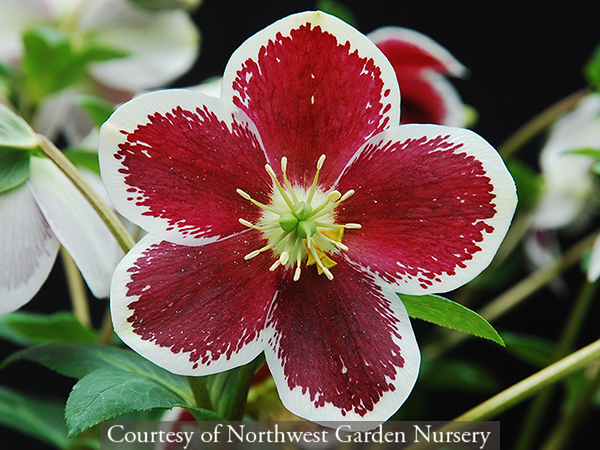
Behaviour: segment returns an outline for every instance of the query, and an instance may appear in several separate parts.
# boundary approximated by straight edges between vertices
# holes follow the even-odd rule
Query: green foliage
[[[21,150],[7,149],[0,148],[0,194],[16,187],[26,182],[30,174],[30,154]]]
[[[517,211],[521,211],[530,209],[536,206],[542,194],[544,186],[542,176],[526,163],[515,158],[511,158],[506,164],[515,182],[519,202],[517,206]]]
[[[128,350],[112,347],[89,344],[51,344],[26,349],[12,355],[3,362],[2,367],[20,360],[27,360],[36,362],[63,375],[79,379],[72,391],[67,402],[65,413],[69,436],[74,436],[102,421],[111,419],[127,413],[157,409],[167,409],[178,406],[193,410],[196,416],[209,420],[221,420],[220,415],[193,406],[193,395],[185,377],[175,375],[153,364],[139,355]]]
[[[64,151],[65,156],[78,168],[84,168],[92,171],[100,175],[100,167],[99,163],[98,154],[94,152],[87,149],[69,148]]]
[[[504,346],[504,342],[500,336],[492,326],[482,317],[478,314],[462,305],[440,296],[432,295],[417,296],[404,294],[398,294],[405,306],[410,317],[427,321],[441,326],[472,334],[476,336],[494,341],[500,345]]]
[[[49,315],[18,311],[0,317],[0,338],[7,340],[19,345],[29,346],[52,343],[67,343],[71,342],[92,343],[96,340],[96,333],[85,327],[69,312],[59,312]]]
[[[80,95],[75,98],[74,102],[84,109],[84,110],[88,115],[92,122],[96,127],[100,127],[110,116],[114,111],[114,105],[107,101],[91,95]]]
[[[594,51],[584,67],[584,74],[590,86],[593,90],[600,91],[600,45]]]
[[[355,16],[349,7],[338,1],[334,0],[318,0],[316,3],[316,9],[320,10],[327,13],[337,17],[341,19],[347,23],[357,28],[358,28],[358,22]]]
[[[112,419],[126,413],[156,409],[170,409],[176,406],[187,407],[180,397],[163,384],[138,373],[110,368],[94,370],[75,384],[67,401],[65,409],[65,416],[70,438],[103,421]],[[206,420],[220,420],[219,416],[209,411],[201,410]]]
[[[556,348],[556,344],[554,342],[535,336],[520,333],[508,332],[503,332],[503,338],[506,344],[506,350],[514,356],[527,363],[534,365],[535,367],[542,368],[548,365],[553,361]]]
[[[498,383],[494,375],[481,365],[473,362],[454,359],[437,358],[435,359],[428,358],[424,355],[421,367],[419,383],[426,383],[428,387],[439,389],[455,389],[463,391],[480,392],[488,392],[497,390]]]
[[[22,61],[22,67],[25,80],[25,89],[33,104],[37,104],[45,97],[69,87],[81,78],[90,63],[106,61],[112,59],[123,57],[127,55],[123,50],[101,46],[95,43],[75,44],[68,36],[57,29],[43,25],[24,32],[23,39],[25,52]]]
[[[18,431],[59,448],[67,448],[66,428],[63,418],[63,402],[32,397],[23,394],[0,386],[0,424]]]
[[[38,139],[34,130],[30,127],[28,123],[12,111],[6,106],[0,103],[0,154],[7,149],[16,150],[32,150],[38,146]]]

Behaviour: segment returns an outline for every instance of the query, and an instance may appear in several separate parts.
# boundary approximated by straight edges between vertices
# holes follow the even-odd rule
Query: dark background
[[[544,2],[468,1],[367,0],[363,1],[345,1],[357,18],[360,31],[367,33],[381,26],[396,25],[415,29],[431,37],[444,46],[471,71],[469,79],[453,81],[464,101],[478,111],[479,119],[473,128],[496,147],[529,118],[569,94],[586,86],[581,69],[600,40],[600,19],[593,1],[548,1]],[[230,55],[245,39],[276,20],[289,14],[315,8],[315,1],[284,0],[206,0],[194,15],[203,36],[200,56],[193,70],[174,85],[181,86],[196,84],[209,77],[221,75]],[[556,339],[569,307],[568,301],[558,299],[545,290],[500,321],[497,326]],[[534,368],[519,363],[491,343],[471,340],[456,351],[456,356],[484,363],[502,379],[502,389],[535,372]],[[25,363],[0,371],[0,383],[35,393],[52,392],[65,399],[73,382],[35,365]],[[427,401],[435,405],[436,415],[426,420],[449,420],[488,398],[489,394],[466,394],[451,392],[428,397]],[[69,308],[61,270],[58,266],[39,296],[26,308],[30,310],[51,311]],[[523,404],[498,417],[502,422],[503,448],[511,448],[510,442],[527,408]],[[0,446],[7,449],[46,448],[21,436],[0,427]],[[579,432],[579,442],[569,448],[589,448],[589,438],[594,436],[600,415],[596,412]],[[598,326],[588,323],[591,333],[583,335],[581,346],[597,338]],[[433,327],[418,323],[415,327],[419,339],[426,339]],[[0,360],[17,348],[0,343]],[[100,316],[105,304],[103,300],[92,300],[93,310]],[[523,158],[536,162],[536,148],[528,148]],[[554,410],[545,428],[550,430],[556,417]],[[592,318],[599,316],[597,307]]]

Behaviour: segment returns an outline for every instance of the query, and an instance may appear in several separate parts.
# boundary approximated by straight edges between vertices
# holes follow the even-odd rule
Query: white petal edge
[[[148,232],[171,242],[186,245],[202,245],[216,241],[220,237],[200,238],[181,233],[176,226],[168,230],[171,226],[169,220],[143,214],[151,211],[149,207],[143,206],[137,206],[135,201],[126,200],[131,196],[126,190],[132,187],[125,182],[126,176],[118,171],[123,168],[120,161],[114,157],[119,150],[119,145],[127,141],[127,136],[121,132],[131,133],[135,131],[137,127],[149,122],[148,117],[156,113],[164,115],[179,107],[194,112],[205,105],[212,112],[222,121],[228,124],[232,121],[221,113],[222,109],[220,99],[189,90],[178,89],[151,92],[143,94],[124,104],[114,112],[110,118],[101,126],[99,138],[99,156],[101,175],[108,195],[117,211],[124,217]]]
[[[440,62],[446,68],[447,74],[462,78],[468,75],[469,70],[461,63],[444,47],[428,36],[415,30],[402,27],[389,26],[376,29],[366,36],[376,44],[386,41],[394,41],[407,42],[416,46]]]
[[[600,236],[596,238],[596,239],[592,248],[587,275],[587,278],[590,283],[596,282],[600,276]]]
[[[398,297],[393,286],[378,281],[384,297],[390,301],[393,314],[400,322],[397,329],[402,339],[393,337],[394,342],[400,347],[402,356],[405,361],[405,366],[396,370],[396,380],[386,380],[395,386],[396,390],[384,393],[372,411],[361,416],[353,411],[348,411],[344,416],[339,409],[330,404],[326,404],[322,407],[316,408],[308,392],[302,394],[302,387],[298,386],[290,390],[285,377],[282,362],[277,356],[279,352],[278,347],[273,348],[267,344],[265,348],[265,355],[268,366],[275,382],[281,400],[285,407],[294,414],[305,419],[327,426],[340,422],[351,426],[352,431],[363,431],[375,428],[379,424],[384,422],[392,416],[401,406],[409,396],[417,380],[421,361],[420,352],[406,309]],[[277,331],[272,327],[266,327],[265,342],[277,342]]]
[[[496,208],[496,213],[493,218],[484,221],[495,229],[493,233],[482,232],[483,236],[483,241],[477,243],[481,250],[473,254],[472,260],[464,261],[466,268],[455,267],[455,275],[441,274],[436,274],[439,281],[434,281],[432,285],[425,289],[421,285],[417,276],[407,279],[399,280],[396,286],[398,292],[413,295],[420,295],[449,292],[469,282],[482,272],[492,261],[510,226],[517,204],[516,186],[512,177],[500,155],[486,140],[477,134],[467,129],[428,124],[405,124],[384,131],[366,142],[348,164],[348,168],[366,147],[373,144],[377,146],[382,142],[402,142],[408,139],[419,139],[424,137],[431,139],[441,136],[450,136],[449,141],[458,144],[464,144],[456,151],[471,156],[482,163],[483,168],[493,187],[491,194],[495,195],[493,202]]]
[[[221,96],[224,100],[224,107],[234,108],[232,99],[237,95],[233,88],[233,82],[237,75],[237,72],[248,59],[256,60],[262,48],[280,32],[283,37],[290,36],[291,31],[307,23],[311,23],[313,27],[320,26],[323,31],[328,32],[336,37],[340,46],[348,42],[350,46],[350,53],[357,51],[360,58],[371,58],[377,67],[381,68],[381,78],[384,82],[384,90],[390,89],[390,94],[381,101],[392,106],[384,115],[390,118],[389,124],[398,124],[400,119],[400,92],[395,72],[389,61],[370,39],[340,19],[320,11],[309,11],[288,16],[270,25],[247,39],[232,55],[226,67],[223,77]]]
[[[59,243],[39,209],[26,184],[0,194],[0,316],[16,310],[31,300],[43,285],[54,265],[59,248]]]
[[[457,127],[464,127],[466,123],[466,113],[465,106],[457,90],[445,76],[431,70],[423,70],[421,74],[424,80],[426,80],[429,84],[440,96],[443,100],[446,113],[441,122],[442,125]]]
[[[222,372],[248,363],[254,360],[264,349],[263,337],[264,331],[259,332],[254,340],[246,345],[239,351],[231,355],[229,360],[224,353],[219,359],[212,361],[208,367],[198,363],[196,368],[192,367],[197,363],[190,361],[188,352],[173,353],[170,348],[157,345],[135,333],[128,320],[134,312],[127,307],[133,302],[138,300],[140,296],[127,296],[127,286],[132,280],[131,273],[127,271],[133,267],[135,262],[142,257],[145,251],[153,245],[158,244],[165,240],[150,234],[144,237],[128,252],[115,269],[111,287],[110,307],[114,329],[116,333],[123,342],[135,351],[155,364],[173,373],[188,376],[202,376]]]
[[[111,277],[116,265],[123,254],[115,239],[95,211],[83,196],[58,168],[49,159],[33,157],[31,161],[31,176],[28,183],[31,192],[55,235],[73,259],[80,270],[93,295],[99,298],[108,297]]]

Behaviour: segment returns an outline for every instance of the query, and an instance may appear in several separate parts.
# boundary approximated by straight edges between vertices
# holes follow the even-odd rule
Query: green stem
[[[562,333],[559,339],[558,345],[553,356],[553,362],[565,356],[573,346],[591,305],[593,300],[597,285],[596,283],[590,283],[586,280],[580,292]],[[530,408],[517,443],[516,450],[526,450],[532,448],[532,444],[536,436],[552,396],[552,389],[548,389],[537,396]]]
[[[86,327],[91,327],[91,320],[88,302],[86,287],[80,272],[75,263],[67,252],[61,247],[61,258],[62,260],[66,278],[72,307],[73,315],[77,318],[80,323]]]
[[[503,144],[498,147],[498,151],[504,159],[508,158],[521,148],[539,133],[552,124],[555,120],[566,112],[572,109],[589,91],[585,89],[576,92],[562,99],[553,105],[543,111],[526,123],[507,139]]]
[[[562,257],[531,274],[491,301],[479,311],[480,315],[490,322],[495,321],[554,279],[581,259],[592,246],[598,236],[598,232],[594,232],[584,238],[575,244],[564,253]],[[447,334],[445,339],[439,341],[429,349],[430,355],[437,356],[449,350],[468,336],[463,333],[454,332],[450,334]]]
[[[188,377],[188,382],[192,390],[196,404],[196,406],[216,412],[218,414],[226,420],[233,421],[239,421],[243,419],[248,395],[252,380],[256,371],[264,361],[264,355],[261,354],[251,362],[243,366],[238,367],[231,370],[213,375],[202,377]]]
[[[129,251],[135,243],[117,216],[102,200],[98,195],[85,181],[81,176],[76,168],[66,157],[49,139],[42,135],[38,135],[40,148],[47,157],[55,163],[57,167],[61,170],[82,194],[98,214],[125,253]]]
[[[599,339],[538,372],[505,390],[456,418],[455,421],[477,421],[488,420],[494,417],[549,386],[586,367],[591,363],[600,359],[600,339]]]
[[[552,431],[541,448],[543,450],[559,450],[564,449],[565,445],[576,429],[577,426],[585,416],[591,407],[592,400],[597,392],[600,388],[600,367],[597,366],[591,380],[579,395],[577,402],[571,413],[564,418]]]

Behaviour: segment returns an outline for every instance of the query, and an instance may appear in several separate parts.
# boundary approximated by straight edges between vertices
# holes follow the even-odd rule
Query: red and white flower
[[[411,29],[390,26],[380,28],[367,35],[374,42],[390,61],[394,69],[401,89],[403,106],[402,108],[401,123],[432,123],[460,127],[465,126],[466,118],[465,107],[457,91],[452,84],[448,81],[447,76],[464,77],[468,74],[468,69],[455,58],[451,53],[428,36]]]
[[[399,125],[399,86],[390,63],[368,38],[338,19],[320,12],[308,12],[283,18],[247,40],[232,56],[224,73],[220,99],[184,90],[159,91],[141,96],[120,107],[101,129],[99,151],[103,178],[115,206],[126,217],[149,232],[118,265],[112,281],[111,308],[116,332],[133,349],[162,367],[183,375],[207,375],[248,363],[263,351],[284,404],[295,414],[317,422],[336,420],[385,421],[408,397],[418,375],[420,356],[408,315],[396,292],[422,294],[449,291],[469,281],[490,263],[509,226],[516,203],[514,183],[497,152],[484,140],[468,130],[432,125]]]

